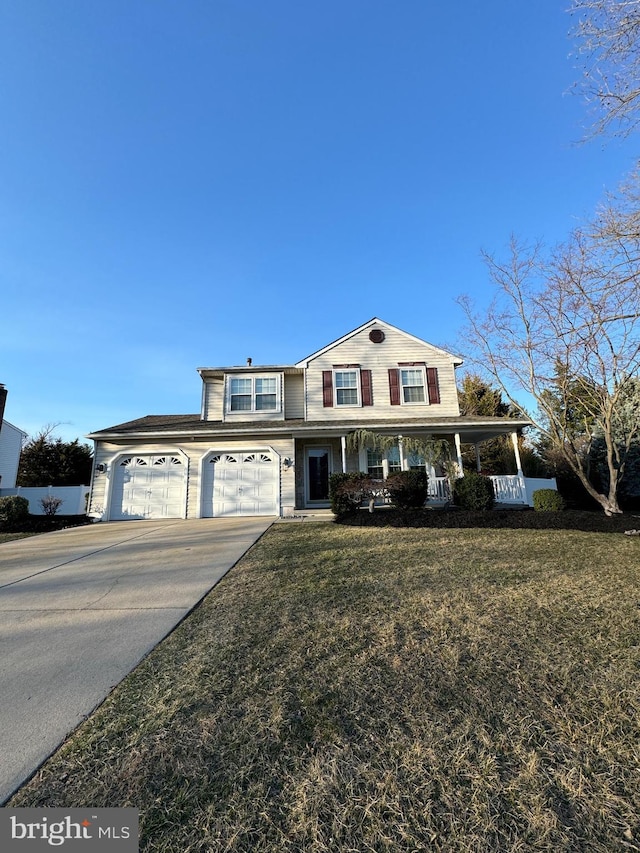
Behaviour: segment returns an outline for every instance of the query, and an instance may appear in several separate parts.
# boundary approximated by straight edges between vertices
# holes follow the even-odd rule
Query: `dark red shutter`
[[[373,406],[372,391],[372,371],[364,368],[361,372],[361,382],[362,402],[362,406]]]
[[[438,381],[438,372],[437,368],[427,368],[428,399],[430,404],[439,404],[440,402],[439,386]]]
[[[333,395],[332,374],[332,370],[323,371],[323,407],[333,407]]]
[[[400,405],[399,369],[395,368],[391,368],[388,370],[389,378],[390,400],[391,405]]]

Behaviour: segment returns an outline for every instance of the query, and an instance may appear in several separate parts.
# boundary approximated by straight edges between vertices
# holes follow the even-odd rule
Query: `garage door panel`
[[[278,477],[279,467],[278,458],[275,454],[262,451],[250,451],[241,453],[225,453],[215,454],[205,463],[202,488],[202,516],[207,516],[275,515],[279,514],[279,500]]]
[[[179,456],[167,454],[165,455],[144,455],[128,457],[120,460],[115,466],[110,519],[178,518],[184,517],[187,467]]]

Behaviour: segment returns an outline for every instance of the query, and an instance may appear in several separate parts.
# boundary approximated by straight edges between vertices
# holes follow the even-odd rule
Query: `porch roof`
[[[256,421],[230,422],[202,420],[198,414],[178,415],[150,415],[91,433],[86,437],[95,440],[137,439],[174,436],[178,438],[202,438],[218,436],[280,434],[288,434],[294,437],[339,437],[357,429],[365,429],[387,433],[412,435],[427,434],[448,434],[459,433],[463,443],[476,443],[532,425],[529,420],[494,417],[464,416],[453,417],[374,419],[368,420],[356,419],[330,423],[323,421],[306,421],[302,419],[292,419],[277,421]]]

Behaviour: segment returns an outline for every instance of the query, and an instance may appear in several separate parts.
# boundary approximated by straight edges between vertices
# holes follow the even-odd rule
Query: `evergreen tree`
[[[92,450],[87,444],[80,444],[78,439],[67,442],[58,437],[53,437],[49,427],[28,440],[22,450],[17,478],[17,485],[27,487],[86,485],[90,482],[92,467]]]

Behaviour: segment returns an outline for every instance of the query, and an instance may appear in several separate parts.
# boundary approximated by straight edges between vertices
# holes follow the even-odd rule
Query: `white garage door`
[[[187,466],[181,457],[171,454],[131,456],[120,460],[115,464],[110,519],[115,520],[133,519],[182,518],[185,514],[185,485]]]
[[[203,473],[203,496],[202,513],[203,517],[268,515],[279,515],[278,474],[278,457],[270,451],[256,451],[240,453],[222,453],[216,454],[206,461]]]

